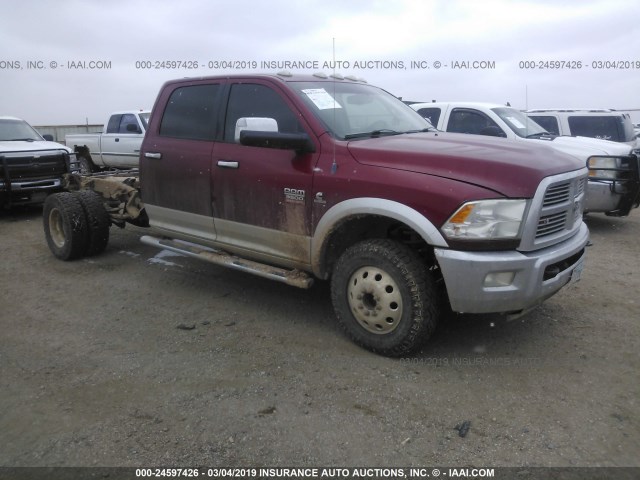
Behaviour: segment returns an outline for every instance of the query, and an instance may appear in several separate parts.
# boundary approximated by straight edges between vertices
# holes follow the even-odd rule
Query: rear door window
[[[198,140],[213,140],[215,132],[215,120],[214,103],[221,87],[219,84],[209,84],[207,85],[195,85],[177,88],[171,95],[164,112],[160,128],[160,135],[167,137]]]

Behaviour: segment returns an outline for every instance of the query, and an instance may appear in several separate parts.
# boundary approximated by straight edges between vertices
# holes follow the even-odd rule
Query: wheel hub
[[[63,226],[62,215],[60,211],[56,208],[53,208],[49,214],[49,229],[51,236],[51,238],[56,246],[59,248],[63,247],[65,243],[65,235]]]
[[[402,316],[402,300],[399,287],[391,276],[386,272],[376,267],[366,266],[357,270],[350,278],[347,294],[349,305],[356,320],[365,330],[377,334],[387,334],[393,331],[398,325]]]

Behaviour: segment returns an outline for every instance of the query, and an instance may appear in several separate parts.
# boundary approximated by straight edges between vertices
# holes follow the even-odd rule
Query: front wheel
[[[424,260],[412,249],[395,241],[383,239],[361,241],[344,252],[335,265],[331,282],[331,292],[334,309],[340,325],[355,343],[374,352],[390,356],[400,356],[414,351],[424,343],[434,330],[440,311],[440,300],[434,280],[427,270]]]

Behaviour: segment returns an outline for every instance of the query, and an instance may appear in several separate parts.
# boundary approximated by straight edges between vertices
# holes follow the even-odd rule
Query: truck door
[[[209,83],[165,88],[158,103],[164,110],[161,115],[154,115],[142,148],[140,167],[142,196],[150,218],[151,225],[180,238],[214,241],[215,235],[211,199],[211,157],[215,135],[216,112],[215,103],[222,89],[220,83]]]
[[[317,153],[307,153],[299,154],[292,150],[246,146],[239,144],[239,131],[243,128],[258,130],[267,129],[284,133],[297,133],[310,132],[293,105],[282,93],[271,86],[254,81],[250,83],[231,83],[227,103],[223,137],[214,145],[212,170],[213,182],[213,207],[218,243],[226,244],[230,250],[239,250],[267,261],[273,257],[288,259],[294,264],[308,264],[310,260],[311,217],[313,168],[317,159]]]
[[[140,143],[143,132],[135,114],[113,114],[108,123],[106,133],[101,136],[101,154],[103,162],[109,167],[124,168],[136,165],[140,152]]]

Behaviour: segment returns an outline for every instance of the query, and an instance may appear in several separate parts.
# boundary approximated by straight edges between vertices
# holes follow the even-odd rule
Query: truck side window
[[[238,119],[244,117],[263,117],[275,119],[278,125],[278,131],[282,133],[299,133],[304,131],[295,115],[279,94],[267,86],[256,84],[234,84],[232,86],[227,109],[224,136],[224,141],[233,143],[235,139],[235,127]]]
[[[548,132],[556,135],[560,135],[559,130],[558,122],[556,118],[552,116],[546,116],[528,115],[529,117],[541,126]]]
[[[449,119],[447,131],[452,132],[506,137],[506,135],[495,122],[482,113],[463,109],[454,109],[451,114]]]
[[[122,116],[121,114],[115,114],[117,115],[112,115],[109,120],[106,133],[118,133],[121,120]]]
[[[118,132],[119,133],[131,134],[136,133],[142,133],[138,125],[135,115],[131,114],[124,114],[121,119]],[[128,125],[132,125],[136,128],[132,130],[129,129]]]
[[[160,135],[167,137],[200,140],[213,140],[215,131],[214,102],[220,88],[220,84],[212,84],[208,85],[196,85],[177,88],[171,95],[164,112],[160,127]]]
[[[417,111],[423,117],[430,121],[433,126],[437,127],[439,119],[441,112],[441,108],[428,107],[430,108],[422,108]]]

